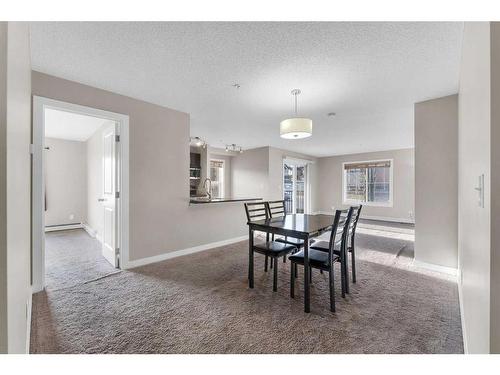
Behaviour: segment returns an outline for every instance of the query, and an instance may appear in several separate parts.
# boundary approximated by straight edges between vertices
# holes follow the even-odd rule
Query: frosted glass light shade
[[[312,135],[312,120],[305,118],[292,118],[284,120],[280,123],[280,137],[287,139],[297,139],[306,138]]]

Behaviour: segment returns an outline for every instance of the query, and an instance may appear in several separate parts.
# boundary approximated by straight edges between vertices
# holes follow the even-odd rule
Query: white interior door
[[[116,140],[117,132],[117,124],[114,122],[104,128],[103,133],[103,140],[102,145],[103,149],[102,156],[103,160],[102,197],[98,200],[102,203],[103,217],[102,250],[103,256],[115,267],[119,267],[118,260],[117,222],[118,224],[117,216],[117,180],[117,144]]]

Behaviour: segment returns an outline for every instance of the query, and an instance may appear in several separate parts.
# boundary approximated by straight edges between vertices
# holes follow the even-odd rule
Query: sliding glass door
[[[308,212],[307,201],[307,164],[303,164],[285,160],[283,163],[283,188],[285,204],[287,213],[295,213],[302,214]]]

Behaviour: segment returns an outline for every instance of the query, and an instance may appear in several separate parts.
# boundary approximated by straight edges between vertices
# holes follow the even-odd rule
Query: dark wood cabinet
[[[192,152],[190,154],[190,168],[201,168],[201,154]]]

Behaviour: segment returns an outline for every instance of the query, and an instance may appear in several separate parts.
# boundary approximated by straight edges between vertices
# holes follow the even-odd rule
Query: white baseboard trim
[[[438,265],[420,261],[415,259],[413,262],[413,266],[429,270],[446,274],[457,277],[458,275],[458,270],[455,268]]]
[[[402,218],[398,218],[379,216],[373,216],[361,214],[361,219],[375,220],[379,221],[383,221],[401,223],[406,223],[413,224],[415,223],[414,219]],[[335,213],[332,211],[316,211],[311,214],[321,214],[332,215]]]
[[[26,332],[26,354],[30,354],[30,345],[31,331],[32,311],[32,291],[30,290],[29,296],[26,305],[26,318],[27,316],[26,325],[27,323]]]
[[[374,220],[381,221],[385,221],[389,222],[402,223],[413,224],[416,222],[412,219],[404,218],[396,218],[379,216],[375,216],[363,215],[362,213],[361,218],[362,219]]]
[[[316,215],[320,214],[331,215],[333,214],[333,212],[321,211],[315,211],[311,212],[312,215]]]
[[[96,230],[91,227],[86,223],[82,223],[82,227],[91,237],[96,239],[97,240],[102,244],[102,239],[101,237]]]
[[[463,338],[464,354],[469,354],[468,347],[467,336],[466,332],[465,317],[464,313],[463,296],[461,271],[462,270],[458,269],[458,283],[459,305],[461,321],[462,333]]]
[[[93,238],[96,238],[97,234],[97,231],[92,228],[86,223],[82,223],[82,226],[85,231]]]
[[[242,236],[230,239],[211,243],[180,250],[167,253],[159,255],[130,261],[126,265],[122,265],[124,269],[128,269],[137,267],[170,259],[175,258],[181,256],[192,254],[214,248],[223,246],[242,241],[248,239],[248,235],[244,235],[246,236]]]
[[[78,224],[59,225],[55,226],[45,227],[45,232],[60,231],[62,230],[79,229],[83,228],[82,223],[76,223]]]

